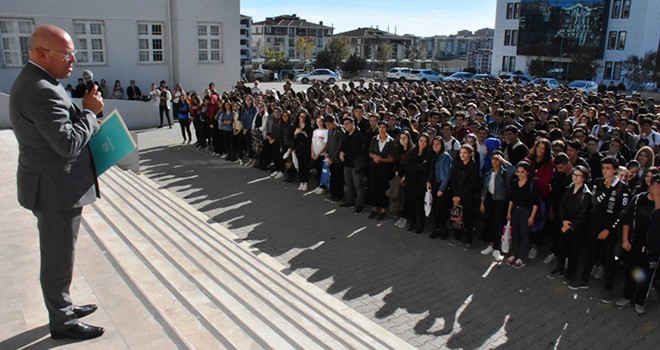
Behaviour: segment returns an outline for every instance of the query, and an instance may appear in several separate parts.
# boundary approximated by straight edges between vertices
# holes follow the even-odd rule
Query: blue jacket
[[[451,157],[448,152],[444,151],[438,155],[435,162],[434,173],[434,181],[439,184],[438,191],[445,192],[449,184],[451,176],[452,166],[453,162]]]
[[[515,168],[512,164],[508,162],[501,163],[500,170],[496,174],[494,190],[493,200],[503,201],[509,199],[509,194],[510,184],[512,179],[515,174]],[[481,200],[484,201],[488,192],[488,185],[492,176],[493,176],[493,171],[489,171],[484,177],[481,196]]]

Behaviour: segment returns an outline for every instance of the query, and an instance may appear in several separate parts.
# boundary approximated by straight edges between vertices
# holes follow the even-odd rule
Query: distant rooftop
[[[354,30],[336,34],[336,36],[349,37],[368,38],[391,39],[401,39],[405,37],[395,34],[376,28],[365,27],[363,28],[358,28]]]
[[[290,27],[303,27],[322,28],[326,28],[330,29],[332,27],[324,26],[322,21],[317,24],[301,19],[295,14],[290,15],[282,15],[275,17],[268,17],[263,21],[258,22],[254,22],[253,25],[283,26]]]

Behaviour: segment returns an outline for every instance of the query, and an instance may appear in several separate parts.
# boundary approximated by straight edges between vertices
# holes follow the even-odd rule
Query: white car
[[[341,76],[335,72],[328,69],[315,69],[310,72],[297,75],[294,81],[299,82],[306,84],[312,81],[325,81],[331,84],[333,84],[337,81],[341,80]]]
[[[581,80],[574,80],[568,84],[568,88],[575,89],[585,92],[597,92],[598,88],[598,84],[597,83],[593,81]]]
[[[444,81],[461,80],[469,80],[473,75],[474,77],[474,73],[466,72],[455,72],[450,76],[446,77],[443,79]]]
[[[533,80],[530,82],[536,86],[540,86],[545,81],[545,85],[551,89],[555,89],[559,87],[559,82],[554,78],[545,78],[541,77]]]
[[[431,69],[415,69],[411,70],[406,79],[406,80],[411,81],[432,82],[436,82],[440,81],[443,77],[442,75],[438,73]]]
[[[387,81],[391,83],[391,82],[398,81],[402,81],[402,82],[406,80],[412,69],[407,67],[395,67],[390,69],[387,73]]]

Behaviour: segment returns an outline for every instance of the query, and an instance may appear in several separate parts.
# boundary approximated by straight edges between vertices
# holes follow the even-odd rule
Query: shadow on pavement
[[[416,235],[395,227],[391,218],[380,222],[324,200],[324,196],[297,192],[298,183],[289,184],[268,178],[267,173],[212,157],[205,151],[195,151],[193,146],[176,146],[141,150],[141,166],[143,173],[218,222],[222,223],[261,252],[273,256],[329,293],[341,298],[350,306],[416,346],[442,347],[471,349],[478,348],[568,348],[584,347],[652,348],[660,343],[660,317],[657,297],[651,299],[645,316],[639,318],[630,309],[620,310],[600,302],[601,281],[596,281],[589,291],[572,292],[559,280],[548,280],[545,275],[553,268],[537,259],[523,269],[515,270],[503,264],[491,267],[492,257],[480,255],[481,244],[477,243],[471,252],[448,246],[446,241],[430,240],[428,234]]]

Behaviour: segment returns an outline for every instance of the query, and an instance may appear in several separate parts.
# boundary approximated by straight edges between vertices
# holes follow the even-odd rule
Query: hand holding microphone
[[[103,110],[104,104],[102,98],[98,92],[97,87],[93,81],[93,74],[90,70],[85,70],[82,75],[82,77],[86,84],[87,90],[82,100],[83,108],[91,110],[94,114],[98,115]]]

